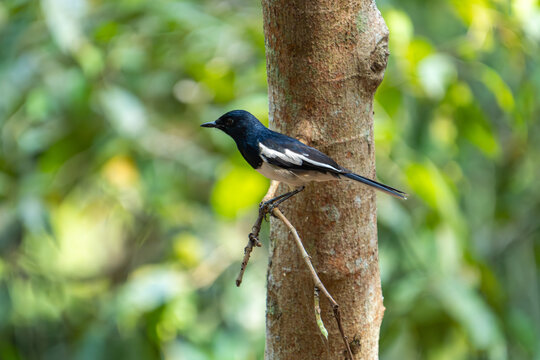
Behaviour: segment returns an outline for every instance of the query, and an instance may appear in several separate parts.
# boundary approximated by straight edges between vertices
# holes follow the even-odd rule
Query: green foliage
[[[232,107],[247,106],[263,118],[267,108],[261,12],[255,4],[227,4],[214,2],[42,0],[0,2],[0,118],[2,131],[0,165],[0,283],[0,359],[128,359],[175,358],[196,359],[254,359],[262,356],[264,327],[264,254],[256,255],[241,289],[234,287],[234,276],[241,258],[250,216],[229,220],[239,212],[253,206],[264,192],[268,182],[241,166],[233,143],[210,132],[200,131],[198,125]],[[243,195],[239,202],[225,202],[227,193]],[[230,183],[239,177],[248,179],[247,185]]]
[[[233,286],[247,232],[267,182],[244,163],[230,139],[213,131],[200,131],[198,125],[234,108],[244,108],[267,120],[265,60],[260,3],[251,1],[3,0],[0,5],[0,359],[251,359],[262,358],[264,342],[265,251],[255,251],[241,289]],[[540,7],[533,0],[405,1],[386,0],[378,3],[390,29],[390,58],[386,76],[377,94],[375,106],[375,130],[379,178],[413,194],[407,203],[381,196],[379,203],[380,252],[386,310],[381,337],[381,358],[472,359],[528,359],[540,357],[540,294],[538,281],[540,192],[536,182],[539,173],[540,65],[538,60],[540,33]]]
[[[534,181],[538,174],[540,104],[532,100],[540,90],[538,50],[540,9],[534,2],[516,1],[509,3],[494,1],[442,1],[425,3],[411,0],[403,2],[386,1],[380,5],[390,30],[390,60],[385,79],[376,96],[375,132],[378,152],[379,175],[382,179],[400,176],[408,184],[413,196],[405,205],[381,198],[379,210],[381,261],[386,310],[381,337],[382,359],[411,358],[442,359],[530,359],[540,357],[540,296],[538,278],[538,266],[540,230],[536,219],[540,211],[540,193]]]

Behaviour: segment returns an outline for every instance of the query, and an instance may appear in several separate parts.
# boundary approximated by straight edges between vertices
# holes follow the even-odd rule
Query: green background
[[[1,0],[0,13],[0,359],[261,359],[264,351],[265,275],[267,250],[256,249],[241,288],[234,285],[247,236],[268,182],[245,164],[231,140],[220,132],[199,128],[199,124],[237,107],[248,110],[267,123],[267,94],[261,7],[259,1],[71,0]],[[406,203],[381,195],[378,200],[380,253],[385,312],[380,345],[382,359],[540,359],[540,183],[540,51],[540,6],[535,0],[386,0],[377,2],[390,29],[390,57],[385,79],[377,93],[375,107],[375,133],[379,179],[412,194]]]

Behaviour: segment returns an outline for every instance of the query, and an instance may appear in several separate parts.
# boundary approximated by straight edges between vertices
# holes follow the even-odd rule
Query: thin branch
[[[254,224],[252,228],[252,232],[248,235],[249,240],[244,250],[244,255],[243,260],[241,264],[241,268],[236,280],[236,286],[239,287],[242,282],[244,273],[250,258],[250,256],[254,246],[259,247],[262,245],[258,239],[263,220],[265,217],[267,210],[264,203],[270,199],[273,198],[279,184],[280,182],[272,181],[267,193],[264,197],[260,204],[259,209],[259,213],[257,219]]]
[[[353,355],[346,336],[342,327],[341,316],[339,309],[339,305],[333,298],[320,279],[311,262],[310,257],[306,251],[300,238],[295,228],[278,208],[273,208],[272,215],[281,220],[288,228],[292,235],[304,261],[310,272],[313,279],[316,291],[315,294],[317,301],[320,290],[330,302],[332,306],[334,316],[340,333],[347,350],[348,358],[354,360]],[[262,222],[268,210],[265,202],[272,198],[277,190],[279,182],[272,181],[269,190],[263,199],[259,208],[259,212],[258,217],[253,226],[252,231],[249,235],[249,239],[244,251],[244,257],[242,263],[240,272],[236,280],[236,285],[240,286],[249,258],[254,246],[260,247],[261,245],[258,238]],[[316,310],[318,306],[318,300],[316,306]]]
[[[310,260],[310,256],[308,255],[296,230],[286,217],[282,214],[280,210],[275,208],[273,211],[273,215],[280,219],[289,229],[301,254],[303,259],[311,274],[315,285],[325,295],[332,305],[334,316],[336,320],[340,334],[345,344],[349,358],[353,360],[353,355],[348,342],[348,339],[344,333],[341,321],[341,315],[339,309],[339,305],[333,298],[321,281],[316,272]]]

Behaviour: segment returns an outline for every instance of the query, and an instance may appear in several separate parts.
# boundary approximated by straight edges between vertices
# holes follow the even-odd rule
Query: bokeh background
[[[1,0],[0,13],[0,359],[232,359],[263,359],[266,249],[256,249],[241,288],[233,285],[250,227],[268,183],[244,163],[231,140],[222,134],[197,127],[230,109],[243,108],[268,121],[261,6],[257,0],[151,0]],[[382,359],[540,359],[540,293],[539,289],[540,229],[540,4],[533,0],[382,0],[377,2],[390,29],[390,57],[386,77],[375,98],[375,133],[379,179],[413,194],[404,202],[381,196],[378,200],[381,268],[386,310],[380,341]]]

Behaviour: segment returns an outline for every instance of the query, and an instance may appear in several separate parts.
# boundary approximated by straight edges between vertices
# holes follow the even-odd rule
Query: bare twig
[[[296,229],[278,208],[273,208],[272,214],[283,222],[288,228],[292,235],[304,261],[310,272],[316,289],[316,301],[320,290],[332,305],[333,313],[340,333],[347,350],[348,359],[353,360],[353,355],[347,337],[344,332],[341,321],[341,315],[339,309],[339,305],[333,298],[320,279],[311,262],[310,257],[306,251]],[[267,193],[263,199],[259,208],[259,214],[250,234],[248,243],[245,248],[244,253],[245,253],[240,272],[236,281],[237,286],[240,286],[244,272],[250,257],[253,246],[261,246],[258,237],[262,223],[268,209],[264,204],[268,200],[273,197],[277,189],[279,183],[273,181]],[[316,303],[316,308],[319,306]]]
[[[332,305],[334,315],[341,335],[346,347],[350,360],[354,359],[348,342],[348,338],[345,336],[341,321],[341,315],[339,309],[339,305],[333,298],[319,278],[310,260],[310,256],[308,255],[296,230],[286,217],[283,215],[279,209],[274,209],[273,214],[282,221],[289,229],[301,254],[303,259],[311,274],[315,285],[325,295]]]
[[[244,250],[244,256],[243,260],[241,264],[241,268],[236,280],[236,284],[238,287],[241,285],[244,273],[250,258],[250,256],[254,246],[260,247],[262,245],[258,239],[259,233],[261,228],[262,222],[266,215],[267,209],[264,205],[264,203],[273,197],[280,182],[272,181],[269,189],[260,204],[259,209],[259,213],[257,219],[252,228],[252,232],[248,235],[249,239],[247,244]]]

